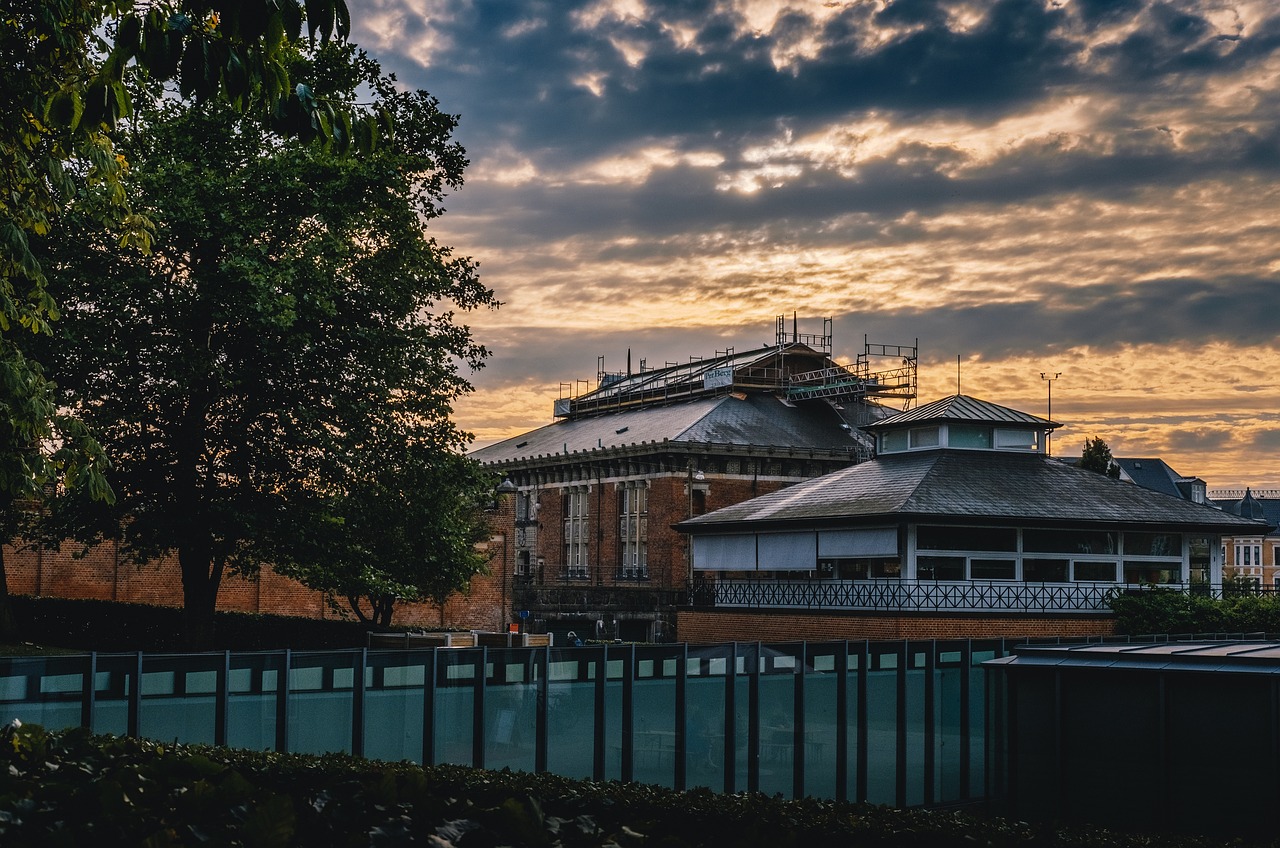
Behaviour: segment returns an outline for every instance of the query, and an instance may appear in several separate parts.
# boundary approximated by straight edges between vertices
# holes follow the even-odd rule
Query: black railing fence
[[[689,585],[689,604],[695,608],[784,608],[813,610],[906,611],[953,611],[957,612],[1094,614],[1111,612],[1111,599],[1120,593],[1159,591],[1181,591],[1218,597],[1271,592],[1271,588],[1229,584],[1125,584],[1082,582],[1070,583],[1042,583],[1015,581],[947,581],[891,579],[841,580],[795,580],[731,577],[718,579],[700,574]]]

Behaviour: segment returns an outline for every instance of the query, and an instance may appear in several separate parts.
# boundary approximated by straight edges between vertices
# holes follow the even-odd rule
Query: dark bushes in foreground
[[[183,649],[182,611],[178,608],[97,600],[38,597],[16,595],[10,597],[22,640],[40,645],[104,652],[140,651],[149,652],[177,651]],[[367,630],[357,622],[219,611],[215,616],[215,648],[219,650],[246,651],[283,649],[316,650],[365,646]]]
[[[419,845],[466,848],[504,845],[627,848],[845,846],[1088,846],[1196,848],[1223,844],[1222,840],[1128,835],[1092,829],[1051,828],[945,812],[903,811],[814,800],[788,801],[756,795],[722,796],[701,790],[682,793],[650,786],[576,781],[555,776],[370,762],[343,756],[311,757],[164,745],[135,739],[94,737],[81,729],[52,734],[32,725],[0,731],[0,843],[7,845],[252,845],[256,846]]]

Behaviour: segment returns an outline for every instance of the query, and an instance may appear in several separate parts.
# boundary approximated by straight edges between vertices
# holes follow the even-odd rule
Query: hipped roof
[[[1017,526],[1062,524],[1143,526],[1154,529],[1221,534],[1259,532],[1260,524],[1199,504],[1112,479],[1041,455],[985,451],[940,450],[888,455],[682,522],[678,528],[693,533],[841,524],[864,524],[917,519],[938,523],[999,523]]]

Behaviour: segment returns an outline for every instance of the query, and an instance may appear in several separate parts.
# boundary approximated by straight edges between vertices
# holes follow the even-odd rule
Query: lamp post
[[[500,511],[502,526],[502,536],[501,590],[501,610],[499,626],[499,632],[506,632],[507,628],[508,598],[508,583],[510,570],[508,561],[509,553],[509,537],[514,528],[514,519],[510,528],[506,525],[506,509]],[[495,489],[500,504],[505,505],[506,496],[518,492],[518,488],[509,477],[505,477]]]
[[[1052,456],[1051,446],[1052,430],[1052,385],[1054,381],[1061,377],[1061,372],[1055,372],[1051,375],[1047,372],[1040,372],[1040,378],[1048,383],[1048,404],[1047,417],[1050,422],[1050,426],[1046,431],[1046,454]]]

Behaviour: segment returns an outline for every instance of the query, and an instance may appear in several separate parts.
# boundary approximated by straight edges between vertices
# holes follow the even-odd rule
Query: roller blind
[[[818,546],[819,555],[825,558],[889,557],[898,556],[897,532],[896,528],[871,528],[861,529],[820,531]]]
[[[756,569],[756,543],[754,534],[699,536],[693,537],[693,569],[698,570],[734,571]]]
[[[817,534],[813,531],[795,533],[766,533],[758,535],[759,566],[760,570],[815,570],[817,558]]]

